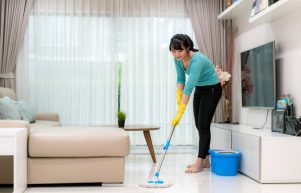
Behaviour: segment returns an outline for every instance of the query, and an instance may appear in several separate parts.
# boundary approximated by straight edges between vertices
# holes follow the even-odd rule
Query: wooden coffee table
[[[152,142],[150,132],[152,130],[159,130],[160,128],[161,127],[157,126],[141,125],[125,125],[124,130],[127,131],[143,131],[144,136],[150,153],[151,157],[153,162],[156,163],[156,159]]]

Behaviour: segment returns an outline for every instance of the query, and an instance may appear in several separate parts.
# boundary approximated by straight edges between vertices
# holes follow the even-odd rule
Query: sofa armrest
[[[36,119],[39,120],[54,121],[59,122],[59,115],[56,113],[42,113],[40,112],[36,114]]]
[[[0,120],[0,129],[3,128],[26,128],[27,132],[27,135],[29,135],[30,131],[30,123],[28,121],[20,120]]]
[[[30,127],[30,125],[28,121],[18,120],[0,120],[0,128],[25,128],[29,129]]]

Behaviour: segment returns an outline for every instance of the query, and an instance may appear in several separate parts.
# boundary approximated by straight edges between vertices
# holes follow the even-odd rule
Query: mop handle
[[[174,131],[175,130],[175,126],[174,126],[171,131],[169,137],[165,143],[163,147],[164,152],[163,155],[164,156],[162,156],[157,169],[154,175],[155,178],[158,178],[159,176],[159,175],[161,168],[162,165],[167,151],[170,144],[171,139]]]

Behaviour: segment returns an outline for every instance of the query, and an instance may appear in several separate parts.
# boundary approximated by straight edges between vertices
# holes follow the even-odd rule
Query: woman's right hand
[[[182,102],[180,102],[177,114],[176,114],[171,123],[171,126],[174,127],[179,123],[186,109],[186,104],[185,104]]]

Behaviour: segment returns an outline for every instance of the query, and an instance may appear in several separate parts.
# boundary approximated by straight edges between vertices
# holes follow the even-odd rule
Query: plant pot
[[[125,120],[121,121],[118,121],[118,124],[119,128],[124,128],[125,122]]]

